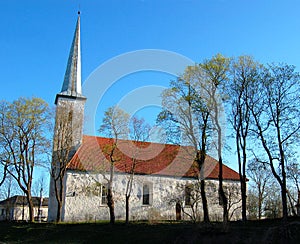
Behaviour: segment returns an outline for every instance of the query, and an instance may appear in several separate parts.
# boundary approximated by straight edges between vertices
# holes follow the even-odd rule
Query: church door
[[[176,203],[176,218],[177,222],[179,220],[181,220],[181,207],[180,203]]]

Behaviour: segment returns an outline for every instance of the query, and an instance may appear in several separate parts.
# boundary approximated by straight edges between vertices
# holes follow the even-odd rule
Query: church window
[[[192,187],[191,185],[187,185],[186,187],[185,185],[185,204],[186,206],[190,206],[191,205],[192,195]]]
[[[101,200],[101,204],[107,204],[107,198],[108,190],[108,186],[106,185],[102,185]]]
[[[143,205],[150,205],[151,203],[151,189],[149,184],[144,184],[143,187]]]

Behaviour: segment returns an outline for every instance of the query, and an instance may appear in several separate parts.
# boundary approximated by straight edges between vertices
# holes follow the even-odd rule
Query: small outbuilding
[[[0,221],[25,221],[29,220],[29,209],[28,202],[26,196],[16,195],[14,196],[6,199],[2,201],[0,201]],[[32,199],[34,207],[34,217],[36,221],[47,221],[48,213],[48,198],[32,197]]]

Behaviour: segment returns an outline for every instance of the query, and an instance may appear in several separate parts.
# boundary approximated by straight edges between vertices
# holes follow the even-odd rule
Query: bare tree
[[[133,183],[135,173],[135,169],[137,165],[139,156],[141,155],[142,151],[139,144],[141,144],[146,141],[149,140],[151,127],[149,126],[151,125],[146,124],[144,119],[138,119],[137,117],[133,117],[130,122],[131,122],[130,131],[130,139],[134,141],[130,142],[129,148],[130,152],[131,162],[128,167],[125,164],[125,172],[130,174],[129,175],[128,180],[126,186],[125,198],[126,200],[126,220],[125,220],[128,225],[129,221],[129,206]]]
[[[270,172],[266,167],[267,166],[263,164],[254,159],[248,163],[247,170],[248,175],[252,180],[254,183],[254,189],[253,193],[256,195],[257,199],[257,215],[258,219],[261,219],[262,217],[264,200],[266,199],[268,193],[267,190],[268,185],[271,183]]]
[[[0,171],[1,175],[0,182],[0,188],[5,181],[7,174],[8,174],[7,169],[9,165],[10,161],[10,155],[9,155],[7,150],[5,150],[5,146],[8,146],[8,143],[7,138],[6,138],[2,136],[0,138],[0,142],[2,146],[2,150],[0,150],[0,167],[1,165]],[[12,129],[7,126],[6,115],[8,112],[10,108],[10,104],[9,103],[5,101],[1,101],[0,104],[0,112],[1,134],[2,134],[10,133]]]
[[[175,186],[177,187],[176,188],[177,193],[174,198],[174,194],[171,198],[165,199],[168,200],[170,204],[180,204],[177,206],[180,206],[181,210],[184,215],[188,216],[193,223],[199,222],[201,217],[200,207],[201,199],[201,185],[200,187],[201,182],[202,181],[198,180],[195,182],[184,185],[179,184]]]
[[[282,209],[282,201],[280,191],[280,187],[278,183],[273,178],[269,184],[268,185],[266,190],[267,192],[266,197],[264,201],[264,207],[263,212],[264,210],[264,216],[267,218],[278,218],[282,217],[283,214]]]
[[[8,174],[5,181],[2,186],[2,190],[4,198],[6,199],[11,197],[15,195],[21,194],[22,192],[19,187],[15,179],[9,174]]]
[[[47,186],[45,179],[46,179],[44,174],[42,174],[38,177],[39,178],[35,180],[33,184],[32,191],[33,195],[35,196],[39,196],[41,192],[41,188],[44,194],[45,192],[45,190]]]
[[[240,211],[241,205],[240,203],[242,200],[241,196],[240,191],[237,186],[232,185],[229,187],[225,187],[226,193],[227,191],[228,205],[228,212],[229,220],[232,220],[235,214],[239,209]]]
[[[103,174],[104,178],[108,181],[107,187],[107,204],[109,208],[110,216],[110,223],[113,224],[115,223],[114,202],[113,189],[114,167],[115,163],[121,159],[117,153],[117,148],[119,139],[126,138],[128,135],[129,115],[121,109],[116,106],[115,107],[111,107],[107,109],[101,125],[99,131],[107,135],[111,138],[112,142],[104,148],[102,149],[110,164],[109,167],[109,176],[107,179],[104,172]]]
[[[31,222],[34,222],[33,204],[31,194],[33,171],[38,164],[43,162],[43,156],[49,148],[50,143],[47,137],[49,126],[48,128],[49,119],[48,106],[44,101],[38,98],[27,99],[25,98],[20,98],[12,103],[2,102],[1,104],[0,121],[1,125],[0,129],[1,157],[1,164],[5,166],[7,171],[17,182],[20,188],[26,196],[29,206],[29,217]]]
[[[45,194],[45,190],[47,186],[46,187],[45,175],[41,174],[37,180],[36,179],[33,185],[32,192],[34,196],[38,197],[39,200],[38,215],[37,217],[39,222],[43,221],[42,220],[42,211],[43,197]]]
[[[0,199],[8,199],[15,195],[21,194],[20,188],[19,188],[17,183],[13,177],[9,174],[8,174],[5,180],[0,188]],[[6,221],[7,220],[11,220],[11,216],[12,217],[10,214],[11,212],[11,208],[13,207],[13,205],[12,201],[6,201],[5,212]]]
[[[288,155],[291,155],[295,148],[300,128],[299,116],[300,112],[299,99],[300,85],[299,80],[300,76],[295,70],[295,66],[285,65],[269,65],[262,73],[260,82],[256,86],[257,92],[251,98],[250,108],[253,119],[253,123],[255,127],[253,131],[261,143],[267,159],[266,161],[270,166],[272,174],[280,185],[282,202],[283,221],[286,223],[288,215],[287,198],[286,167]],[[277,168],[280,169],[278,173]]]
[[[234,133],[240,179],[240,184],[242,200],[242,220],[247,221],[247,202],[246,173],[247,153],[250,129],[251,127],[251,114],[249,106],[249,99],[256,90],[255,82],[257,82],[259,73],[258,72],[260,65],[248,56],[241,56],[232,61],[231,70],[232,79],[227,87],[226,85],[226,92],[229,98],[228,101],[230,107],[229,112],[229,120],[232,126]]]
[[[294,214],[300,216],[300,169],[299,164],[297,161],[297,159],[291,159],[289,163],[288,161],[287,168],[287,178],[290,180],[291,184],[291,189],[295,189],[295,196],[292,195],[290,191],[288,191],[288,195],[291,206],[291,208]],[[294,210],[294,205],[295,203],[296,211],[294,211]]]
[[[61,101],[59,106],[56,107],[56,120],[54,134],[53,150],[51,167],[50,172],[51,180],[53,183],[50,187],[54,187],[55,197],[57,203],[56,222],[61,222],[61,215],[64,198],[64,178],[66,173],[66,169],[67,165],[72,157],[76,151],[75,141],[81,132],[83,122],[81,117],[74,114],[75,109],[74,108],[75,104]]]

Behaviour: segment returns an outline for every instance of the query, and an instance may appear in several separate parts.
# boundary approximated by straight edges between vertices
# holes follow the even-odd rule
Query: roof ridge
[[[121,141],[136,142],[145,143],[161,145],[165,145],[177,147],[185,147],[190,148],[191,146],[191,148],[194,146],[185,145],[175,144],[167,143],[163,143],[148,141],[139,141],[128,139],[119,139],[117,140]],[[92,137],[97,138],[110,139],[114,139],[112,138],[101,136],[85,135],[82,136],[85,137]]]

